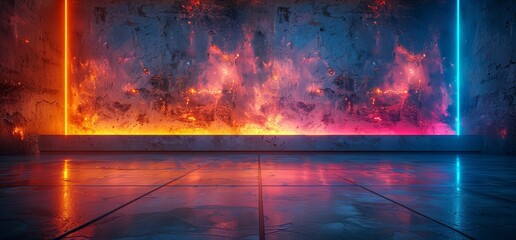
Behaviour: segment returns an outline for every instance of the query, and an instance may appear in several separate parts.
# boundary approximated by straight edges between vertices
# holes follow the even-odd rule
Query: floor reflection
[[[449,239],[486,238],[509,239],[516,234],[516,164],[511,157],[479,155],[431,154],[378,154],[208,153],[178,153],[174,154],[44,154],[31,158],[5,157],[0,158],[0,193],[2,238],[15,239],[53,238],[102,215],[99,220],[67,236],[74,238],[90,237],[101,238],[177,238],[181,239],[236,238],[256,239],[265,234],[268,239],[330,239],[355,238],[359,239],[384,238],[389,239],[442,238]],[[263,193],[263,205],[265,232],[259,232],[259,201],[258,190],[261,186]],[[257,181],[260,174],[262,178],[262,185]],[[422,214],[414,214],[413,209]]]
[[[462,201],[463,199],[461,195],[462,195],[461,186],[461,164],[460,157],[458,156],[456,157],[455,172],[456,178],[455,185],[456,185],[455,192],[456,195],[454,199],[455,199],[454,204],[454,226],[458,228],[458,229],[462,229],[462,218],[464,218],[467,216],[463,216],[464,212],[462,208]]]
[[[66,159],[63,162],[63,171],[62,169],[63,174],[62,197],[61,199],[60,197],[60,203],[58,204],[61,208],[60,215],[61,215],[59,219],[66,222],[70,222],[73,215],[74,208],[73,210],[72,208],[73,204],[72,201],[73,201],[71,193],[70,195],[69,177],[70,173],[69,166],[69,161],[70,160]],[[57,222],[56,228],[59,228],[61,223],[63,222]]]

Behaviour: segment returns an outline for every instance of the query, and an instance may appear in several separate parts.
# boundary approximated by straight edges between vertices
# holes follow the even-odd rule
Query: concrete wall
[[[52,0],[11,0],[0,2],[0,100],[0,153],[28,153],[37,151],[36,140],[31,134],[63,134],[62,41],[62,1]],[[495,0],[491,1],[473,0],[463,2],[462,10],[463,28],[463,99],[463,134],[480,134],[488,137],[484,148],[485,152],[516,154],[515,98],[516,94],[514,48],[516,10],[511,1]],[[327,12],[322,13],[333,16],[331,11]]]
[[[486,135],[485,152],[516,154],[516,61],[515,57],[516,47],[516,5],[513,1],[495,0],[490,1],[476,0],[474,1],[463,1],[462,11],[463,27],[463,80],[463,124],[465,134],[477,134]]]
[[[1,57],[0,66],[0,153],[16,153],[37,151],[35,138],[31,134],[61,134],[63,130],[62,124],[63,120],[62,87],[62,36],[61,28],[62,24],[61,5],[61,1],[45,0],[12,0],[10,1],[0,1],[0,53]]]
[[[72,40],[72,70],[70,116],[70,132],[74,134],[223,134],[363,135],[443,135],[454,134],[453,81],[455,69],[453,65],[454,53],[453,0],[386,1],[366,0],[336,1],[332,0],[232,1],[183,1],[179,0],[95,1],[74,1]]]

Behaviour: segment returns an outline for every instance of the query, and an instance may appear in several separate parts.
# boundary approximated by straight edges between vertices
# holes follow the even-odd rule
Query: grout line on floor
[[[107,216],[123,208],[152,193],[182,178],[195,171],[196,171],[203,167],[201,166],[186,173],[180,176],[175,178],[168,182],[163,184],[160,186],[150,191],[145,193],[138,197],[112,210],[83,224],[76,227],[62,234],[55,238],[53,239],[62,239],[73,233],[78,231]],[[206,164],[207,165],[214,161],[216,160],[214,160]]]
[[[262,183],[261,164],[261,157],[259,153],[258,156],[258,194],[259,220],[259,239],[261,240],[265,240],[265,232],[264,219],[263,200]]]
[[[475,239],[475,238],[459,230],[440,221],[424,214],[395,200],[385,196],[377,192],[359,184],[351,180],[341,176],[331,171],[329,172],[344,180],[371,193],[389,201],[406,209],[413,213],[414,213],[425,218],[434,222],[451,230],[456,232],[469,239]]]

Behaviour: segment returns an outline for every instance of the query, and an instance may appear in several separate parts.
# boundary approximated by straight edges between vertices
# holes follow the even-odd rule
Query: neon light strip
[[[457,0],[456,7],[456,25],[457,23],[456,30],[457,35],[456,40],[456,92],[457,90],[456,99],[457,112],[456,117],[456,134],[458,137],[461,133],[461,120],[460,104],[461,106],[460,97],[461,99],[460,91],[461,71],[460,58],[461,54],[460,49],[460,0]]]
[[[68,133],[68,52],[69,48],[68,43],[68,0],[64,0],[64,134],[67,135]]]

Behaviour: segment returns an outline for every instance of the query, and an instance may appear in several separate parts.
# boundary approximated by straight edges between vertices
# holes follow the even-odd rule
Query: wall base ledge
[[[43,135],[39,137],[39,152],[153,152],[196,151],[300,151],[357,152],[391,151],[396,152],[416,152],[420,151],[439,152],[482,152],[483,137],[471,135],[458,136],[452,135],[348,135],[313,135],[309,136],[303,135],[252,135],[231,135],[195,135],[191,136],[183,135],[152,136],[146,135]]]

